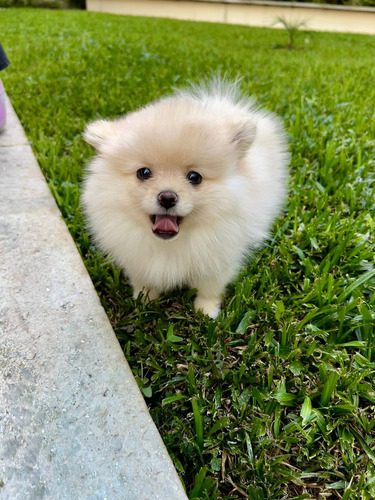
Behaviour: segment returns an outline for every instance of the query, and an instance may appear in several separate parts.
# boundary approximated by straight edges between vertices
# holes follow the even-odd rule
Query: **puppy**
[[[289,159],[284,131],[280,120],[272,114],[257,110],[250,99],[241,96],[238,84],[217,79],[211,83],[176,92],[114,121],[99,120],[88,125],[84,133],[84,139],[96,149],[97,154],[91,162],[83,185],[83,205],[90,230],[101,248],[115,259],[129,277],[136,298],[141,292],[151,300],[157,298],[162,292],[186,285],[197,290],[194,307],[213,318],[217,317],[226,285],[235,277],[249,252],[260,246],[269,235],[272,223],[280,211],[286,196],[287,167]]]

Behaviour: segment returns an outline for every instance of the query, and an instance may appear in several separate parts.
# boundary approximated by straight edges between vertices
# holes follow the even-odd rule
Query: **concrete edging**
[[[0,289],[0,498],[6,500],[80,500],[84,499],[111,500],[187,500],[186,495],[170,458],[155,426],[78,252],[45,181],[15,113],[7,99],[9,121],[6,131],[0,135]]]
[[[363,7],[353,7],[316,4],[307,4],[267,1],[263,2],[255,0],[146,0],[86,0],[87,10],[101,12],[126,15],[173,18],[183,20],[201,21],[262,27],[279,27],[274,25],[277,17],[284,16],[289,22],[307,20],[305,29],[311,31],[321,31],[344,32],[375,35],[375,9]]]

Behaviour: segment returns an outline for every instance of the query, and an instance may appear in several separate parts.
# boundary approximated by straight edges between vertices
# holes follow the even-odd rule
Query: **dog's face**
[[[111,189],[114,203],[124,210],[124,216],[131,217],[157,238],[164,240],[173,240],[182,232],[196,226],[211,224],[216,219],[224,216],[236,201],[236,190],[241,188],[236,175],[241,158],[250,146],[255,134],[255,124],[247,122],[241,115],[237,120],[226,120],[221,116],[214,116],[195,103],[176,98],[171,98],[158,102],[116,121],[100,121],[90,124],[85,131],[85,139],[96,148],[102,161],[99,168],[106,169],[111,173]]]

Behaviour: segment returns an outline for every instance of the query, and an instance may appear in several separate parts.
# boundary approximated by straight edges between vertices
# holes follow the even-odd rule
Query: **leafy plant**
[[[55,9],[72,7],[77,8],[85,8],[85,0],[0,0],[0,7],[26,7],[49,8]]]
[[[288,20],[284,17],[280,16],[275,21],[274,25],[281,24],[285,29],[287,31],[289,40],[287,45],[282,47],[291,50],[295,49],[295,42],[296,38],[299,33],[301,28],[307,26],[307,20]],[[279,48],[281,46],[276,46]]]

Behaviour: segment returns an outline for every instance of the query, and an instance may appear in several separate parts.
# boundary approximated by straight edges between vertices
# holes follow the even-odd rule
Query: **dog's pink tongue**
[[[152,227],[152,228],[154,232],[169,233],[178,233],[179,229],[177,222],[177,216],[173,216],[165,214],[159,215],[158,213],[155,218],[155,222]]]

